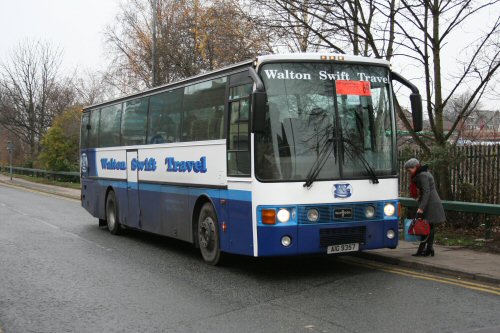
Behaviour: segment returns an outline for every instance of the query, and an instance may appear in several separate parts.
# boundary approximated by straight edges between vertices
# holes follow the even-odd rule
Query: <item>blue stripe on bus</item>
[[[121,219],[126,225],[159,234],[192,242],[191,217],[195,203],[200,195],[205,195],[212,200],[221,228],[222,223],[226,223],[228,228],[226,233],[221,232],[221,249],[226,252],[249,255],[253,255],[252,200],[251,192],[247,191],[227,189],[218,189],[176,186],[168,184],[135,183],[128,183],[124,180],[100,179],[94,179],[82,178],[82,192],[86,193],[86,198],[82,204],[95,217],[104,218],[104,203],[106,190],[109,186],[114,188],[118,200]],[[136,208],[128,203],[129,197],[133,197],[136,202],[140,202],[142,213]],[[139,214],[142,214],[142,221],[140,226],[136,224]],[[223,207],[220,199],[227,199]],[[138,187],[140,195],[136,196]]]
[[[251,201],[251,191],[235,190],[230,189],[226,190],[213,189],[201,187],[186,187],[174,185],[144,183],[138,182],[140,186],[141,190],[177,194],[186,194],[189,190],[200,191],[212,198],[213,197],[217,197],[221,199],[226,199],[242,201]],[[137,182],[133,182],[106,180],[98,180],[100,185],[105,186],[111,186],[119,188],[127,188],[127,186],[135,186]]]

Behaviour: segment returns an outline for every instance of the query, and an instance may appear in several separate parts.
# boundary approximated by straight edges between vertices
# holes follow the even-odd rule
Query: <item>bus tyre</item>
[[[216,265],[220,264],[221,254],[219,243],[219,230],[217,218],[213,206],[209,203],[205,203],[201,208],[198,220],[197,228],[198,242],[201,254],[205,262],[211,265]]]
[[[114,191],[110,191],[107,197],[106,202],[106,220],[108,229],[112,235],[118,235],[121,230],[121,226],[119,222],[118,215],[118,209],[116,197]]]

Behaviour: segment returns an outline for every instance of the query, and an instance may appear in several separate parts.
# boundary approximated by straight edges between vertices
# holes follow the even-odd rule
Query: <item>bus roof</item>
[[[330,53],[288,53],[286,54],[274,54],[258,56],[254,59],[252,59],[221,68],[177,81],[152,88],[139,92],[127,95],[114,99],[84,107],[84,111],[97,107],[101,107],[151,94],[179,86],[182,86],[191,82],[199,81],[205,77],[211,77],[219,73],[229,73],[233,70],[254,64],[258,67],[264,63],[268,62],[287,61],[335,61],[340,62],[369,64],[390,67],[389,61],[382,59],[351,55]]]
[[[330,53],[290,53],[288,54],[277,54],[265,55],[257,57],[257,65],[259,66],[264,62],[287,61],[332,61],[356,63],[371,64],[386,66],[391,66],[388,60],[353,55]]]

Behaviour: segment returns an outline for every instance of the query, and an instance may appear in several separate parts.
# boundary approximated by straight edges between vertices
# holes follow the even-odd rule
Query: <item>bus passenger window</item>
[[[120,130],[122,107],[122,103],[106,107],[101,110],[100,118],[99,139],[99,147],[109,147],[120,146]]]
[[[182,127],[182,141],[191,141],[214,140],[224,138],[224,106],[226,83],[226,77],[225,77],[198,83],[184,88],[184,104],[183,108],[184,116]]]
[[[122,145],[138,145],[145,144],[146,138],[147,110],[148,112],[148,98],[141,98],[126,102],[123,112],[121,128]]]
[[[176,90],[164,92],[150,97],[149,111],[148,132],[147,136],[149,144],[170,143],[179,141],[180,124],[181,120],[183,89],[176,89]]]

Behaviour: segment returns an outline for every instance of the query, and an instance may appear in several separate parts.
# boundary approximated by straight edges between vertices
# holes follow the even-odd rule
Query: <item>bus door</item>
[[[138,158],[138,150],[127,150],[126,154],[127,156],[127,166],[128,164],[127,173],[127,202],[128,208],[126,221],[126,225],[135,228],[140,228],[140,205],[138,177],[138,169],[132,171],[132,160]]]

